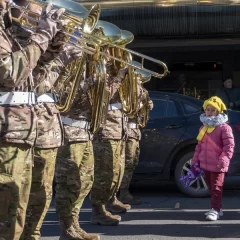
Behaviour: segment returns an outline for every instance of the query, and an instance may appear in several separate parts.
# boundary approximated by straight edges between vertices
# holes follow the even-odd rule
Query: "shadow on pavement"
[[[234,239],[240,238],[240,211],[239,207],[240,191],[225,191],[223,200],[224,210],[224,215],[219,221],[213,222],[205,221],[204,212],[209,209],[210,202],[210,198],[189,198],[182,194],[172,191],[162,192],[157,189],[150,191],[132,191],[135,195],[141,198],[143,202],[141,205],[135,206],[127,213],[122,215],[122,220],[119,226],[107,226],[91,225],[89,221],[91,217],[91,205],[88,196],[85,200],[80,216],[80,224],[83,229],[90,233],[99,233],[109,239],[119,236],[124,239],[127,236],[132,236],[137,239],[148,239],[146,235],[154,235],[153,240],[164,239],[164,236],[173,238],[174,239],[179,237],[183,238],[217,238]],[[48,213],[41,232],[44,239],[53,239],[53,237],[59,236],[60,230],[54,207],[54,200]]]

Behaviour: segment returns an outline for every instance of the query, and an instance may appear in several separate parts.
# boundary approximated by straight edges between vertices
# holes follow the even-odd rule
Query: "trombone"
[[[64,6],[58,6],[57,8],[66,6],[66,10],[60,18],[59,22],[66,20],[64,27],[64,34],[69,37],[70,42],[74,43],[74,41],[76,45],[76,40],[81,41],[82,47],[87,47],[83,43],[84,39],[81,36],[86,33],[90,35],[96,27],[100,16],[101,9],[99,4],[95,4],[89,12],[85,7],[77,3],[68,0],[64,0]],[[37,0],[29,0],[26,6],[21,6],[16,4],[11,0],[8,5],[10,9],[18,9],[21,13],[19,17],[12,17],[13,21],[25,28],[34,31],[36,28],[39,21],[39,15],[28,9],[27,9],[30,3],[38,5],[43,8],[48,4]],[[70,8],[69,9],[69,5],[73,7],[75,11]],[[31,13],[34,17],[29,16]],[[34,23],[33,25],[30,21]]]
[[[70,22],[65,28],[63,32],[68,38],[66,44],[71,44],[79,48],[84,52],[91,55],[98,53],[103,56],[108,57],[113,60],[115,60],[126,65],[126,66],[131,67],[144,71],[157,78],[161,78],[165,76],[169,73],[167,66],[164,62],[161,61],[148,56],[118,45],[113,42],[111,38],[109,41],[108,37],[100,37],[91,35],[92,31],[96,28],[104,27],[104,21],[99,20],[100,10],[100,5],[96,3],[89,12],[89,17],[85,18],[81,18],[82,14],[80,14],[80,18],[73,15],[79,15],[79,13],[74,11],[74,10],[69,13],[66,12],[61,16],[65,19],[69,20]],[[140,66],[136,66],[130,62],[127,62],[117,57],[110,55],[109,57],[103,50],[99,50],[99,46],[104,46],[104,45],[124,51],[132,55],[133,57],[136,56],[141,58],[141,62]],[[39,21],[27,15],[32,12],[24,7],[23,7],[16,4],[11,1],[9,4],[9,8],[15,8],[19,9],[22,13],[19,19],[12,19],[25,27],[33,29],[37,26],[31,26],[27,20],[28,19],[33,21],[37,23]],[[164,70],[160,74],[159,72],[153,71],[144,67],[144,61],[147,60],[159,66]],[[37,1],[30,0],[29,3],[37,4],[43,7],[47,4]],[[86,12],[83,13],[86,14]]]

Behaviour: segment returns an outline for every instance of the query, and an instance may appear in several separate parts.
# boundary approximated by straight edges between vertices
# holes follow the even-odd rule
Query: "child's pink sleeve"
[[[219,158],[219,160],[223,167],[227,167],[228,166],[231,159],[233,155],[235,143],[234,141],[234,137],[232,132],[232,128],[228,125],[226,124],[223,129],[222,131],[222,135],[221,135],[223,146],[222,153]]]
[[[193,165],[197,163],[199,163],[199,156],[201,149],[201,141],[198,141],[198,143],[195,148],[195,152],[191,162],[192,166]],[[203,127],[202,125],[199,130],[199,133]]]
[[[196,146],[193,158],[192,159],[191,164],[194,165],[197,163],[199,164],[199,155],[201,151],[201,141],[198,141],[198,144]]]

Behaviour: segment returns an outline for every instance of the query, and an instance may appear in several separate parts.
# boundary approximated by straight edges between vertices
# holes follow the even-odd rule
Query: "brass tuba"
[[[94,86],[90,88],[89,94],[90,98],[90,101],[92,105],[91,130],[92,133],[96,132],[101,125],[105,124],[106,118],[109,102],[109,93],[106,89],[107,79],[106,65],[106,61],[104,56],[100,54],[100,47],[99,51],[91,57],[91,61],[87,64],[88,66],[87,75],[94,76],[97,80]],[[121,31],[118,27],[111,23],[99,20],[98,24],[97,24],[96,28],[92,34],[99,37],[97,44],[101,47],[101,51],[104,51],[104,48],[108,46],[101,42],[101,39],[104,39],[110,42],[114,42],[121,37]]]
[[[42,7],[46,6],[47,3],[52,3],[55,7],[59,8],[64,7],[65,11],[62,15],[60,20],[64,22],[64,28],[65,40],[61,43],[66,44],[73,44],[76,46],[80,45],[82,50],[86,47],[87,49],[87,44],[86,39],[81,36],[86,33],[86,34],[90,35],[95,28],[98,22],[100,15],[101,8],[99,4],[94,5],[89,12],[85,7],[84,7],[78,3],[72,1],[66,0],[48,0],[45,2],[37,0],[29,0],[27,6],[20,6],[11,1],[9,4],[9,8],[14,9],[19,9],[21,14],[16,18],[12,20],[19,24],[24,28],[29,29],[33,31],[35,30],[38,22],[38,15],[34,13],[27,8],[30,3],[36,4]],[[83,51],[82,57],[73,61],[72,63],[67,66],[64,73],[60,76],[56,82],[53,87],[57,93],[58,98],[57,107],[60,112],[68,112],[72,104],[79,87],[81,81],[83,77],[83,73],[85,68],[86,55],[89,51]],[[91,44],[94,45],[94,50],[98,47],[96,43],[92,42]],[[36,16],[34,17],[29,16],[30,14]]]
[[[92,73],[98,82],[92,87],[89,89],[90,102],[92,106],[91,127],[91,132],[94,133],[98,130],[101,125],[101,124],[105,124],[106,118],[106,114],[108,106],[109,98],[109,92],[105,89],[107,75],[106,70],[105,61],[99,59],[99,60],[91,62],[90,67],[92,69]]]
[[[144,100],[141,101],[139,105],[139,101],[137,96],[135,97],[137,97],[134,111],[130,114],[127,116],[130,118],[137,118],[137,121],[140,127],[143,128],[146,126],[149,119],[149,109],[148,104],[149,96],[148,92],[143,86],[143,84],[151,80],[151,74],[145,71],[138,69],[137,69],[132,72],[134,81],[135,81],[137,85],[137,81],[140,80],[141,82],[141,86],[144,96],[145,94]],[[132,61],[132,64],[136,66],[140,66],[142,64],[138,63],[140,62]]]
[[[87,55],[84,51],[79,59],[75,59],[72,63],[67,66],[65,71],[58,79],[54,85],[54,88],[57,93],[58,97],[58,101],[56,105],[60,112],[68,112],[71,107],[75,97],[79,89],[80,84],[83,79],[83,74],[85,70],[86,58]],[[78,7],[82,5],[77,3],[71,2],[71,8],[66,10],[71,13],[63,13],[68,14],[67,17],[74,20],[71,25],[71,21],[70,25],[74,27],[79,20],[79,26],[85,31],[91,33],[95,28],[99,18],[100,14],[100,6],[96,5],[88,12],[84,12],[82,6],[80,12],[77,12]],[[64,2],[64,5],[60,5],[60,1],[58,7],[63,7],[66,9],[67,5],[66,5],[68,1],[61,1],[61,3]],[[88,14],[87,18],[83,20],[82,15],[85,15]],[[74,12],[72,9],[74,6]]]
[[[61,6],[66,7],[70,2],[72,6],[75,4],[76,7],[72,7],[69,10],[60,17],[63,22],[67,22],[63,20],[70,20],[69,24],[65,28],[63,32],[67,37],[65,44],[72,44],[80,49],[84,52],[91,55],[95,54],[98,50],[98,44],[95,43],[101,43],[101,45],[107,45],[112,48],[119,49],[116,51],[122,51],[132,55],[134,58],[136,57],[141,59],[141,65],[137,67],[130,62],[124,61],[121,57],[111,56],[112,60],[116,61],[131,67],[146,71],[156,78],[161,78],[165,76],[169,73],[168,69],[165,63],[161,61],[148,56],[126,48],[120,45],[124,43],[114,44],[108,36],[100,39],[92,34],[91,34],[99,17],[100,7],[97,3],[90,12],[90,15],[85,8],[78,3],[66,0],[49,0],[49,2],[57,2],[61,8]],[[25,7],[19,6],[12,2],[10,2],[9,7],[19,9],[22,13],[19,18],[15,18],[14,20],[26,28],[29,28],[34,31],[36,29],[36,25],[31,25],[28,20],[29,18],[32,21],[38,22],[38,20],[34,18],[29,17],[28,13],[35,14]],[[149,61],[152,65],[157,63],[157,67],[161,67],[163,71],[161,73],[147,69],[144,65],[145,61]],[[42,2],[43,1],[32,0],[28,0],[30,2],[43,6],[47,5]],[[101,55],[105,56],[107,54],[103,51],[99,51]],[[87,16],[86,18],[82,17],[73,17],[79,14],[81,16]],[[76,14],[77,8],[81,7],[80,12]],[[83,29],[79,29],[79,26],[83,26]]]
[[[127,114],[131,114],[134,110],[136,108],[137,100],[137,83],[135,79],[133,74],[134,70],[132,66],[130,64],[128,67],[128,73],[123,81],[119,90],[119,93],[120,97],[123,107],[123,111]],[[128,63],[132,63],[132,54],[119,48],[112,48],[112,56],[118,58],[119,58]],[[118,40],[115,44],[125,48],[126,45],[130,43],[134,40],[134,36],[131,32],[124,30],[122,30],[122,34],[121,39]],[[125,63],[114,60],[114,66],[116,70],[117,73],[120,68],[126,67]]]

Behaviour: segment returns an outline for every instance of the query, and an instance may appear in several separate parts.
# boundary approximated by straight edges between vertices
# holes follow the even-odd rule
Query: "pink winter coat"
[[[199,141],[195,149],[195,152],[192,160],[192,164],[199,163],[201,168],[211,172],[227,172],[230,163],[231,157],[232,159],[235,144],[234,142],[234,138],[231,127],[226,123],[216,126],[216,127],[212,133],[205,133],[204,137],[203,137],[202,141]]]

